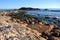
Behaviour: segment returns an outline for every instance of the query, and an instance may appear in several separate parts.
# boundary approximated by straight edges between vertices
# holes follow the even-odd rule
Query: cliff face
[[[39,23],[37,21],[35,21],[36,18],[35,19],[27,19],[25,20],[25,19],[23,19],[23,17],[19,19],[17,19],[13,17],[13,20],[11,16],[7,16],[8,13],[6,13],[4,12],[4,13],[2,12],[2,13],[0,13],[0,40],[60,40],[60,29],[54,27],[54,25],[53,24],[47,24],[41,21]],[[20,19],[23,19],[23,20],[20,20]],[[29,17],[29,16],[28,17]],[[34,20],[34,21],[33,21]]]

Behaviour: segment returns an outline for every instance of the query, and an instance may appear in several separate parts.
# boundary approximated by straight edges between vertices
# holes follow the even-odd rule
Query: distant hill
[[[39,8],[35,8],[27,7],[23,7],[18,10],[41,10]]]

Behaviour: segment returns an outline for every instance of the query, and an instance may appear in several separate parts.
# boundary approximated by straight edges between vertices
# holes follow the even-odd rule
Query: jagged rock
[[[60,30],[56,29],[52,29],[51,31],[51,35],[56,37],[60,37]]]
[[[12,28],[10,25],[7,25],[8,26],[2,27],[0,29],[2,31],[0,32],[0,40],[40,40],[40,36],[38,35],[39,33],[38,32],[35,32],[32,29],[29,29],[30,28],[24,27],[24,26],[20,26],[20,27],[13,26]],[[8,29],[9,29],[9,30]],[[8,31],[7,31],[8,30]],[[37,33],[38,33],[38,34]]]
[[[58,37],[53,37],[53,40],[60,40]]]
[[[40,40],[48,40],[46,39],[42,37],[41,36]]]
[[[60,30],[58,29],[54,29],[54,24],[49,24],[44,21],[40,21],[38,22],[37,18],[33,19],[34,18],[30,19],[23,19],[21,20],[13,18],[15,17],[11,18],[11,17],[7,15],[6,17],[6,14],[2,13],[3,15],[4,16],[0,16],[0,40],[60,40]],[[10,12],[12,13],[14,11]],[[13,13],[13,14],[14,14],[15,13]],[[24,21],[23,22],[23,20],[24,20]]]

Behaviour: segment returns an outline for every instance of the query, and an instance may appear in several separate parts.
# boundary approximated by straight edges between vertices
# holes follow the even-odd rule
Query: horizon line
[[[34,8],[45,9],[60,9],[60,8],[42,8],[36,7],[32,7],[30,8]],[[18,8],[0,8],[1,9],[20,9]],[[30,7],[26,7],[24,8],[28,8]],[[20,8],[22,8],[21,6]]]

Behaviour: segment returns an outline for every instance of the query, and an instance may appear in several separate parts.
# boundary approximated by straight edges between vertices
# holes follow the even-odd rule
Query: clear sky
[[[12,9],[16,8],[25,7],[29,7],[42,8],[60,8],[60,0],[0,0],[0,8],[3,9],[11,9],[14,8]]]

